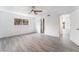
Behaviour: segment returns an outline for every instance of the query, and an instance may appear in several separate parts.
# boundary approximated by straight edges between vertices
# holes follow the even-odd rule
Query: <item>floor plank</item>
[[[0,51],[3,52],[75,52],[79,51],[79,47],[72,42],[68,40],[69,41],[60,40],[59,38],[45,35],[44,34],[40,34],[34,33],[35,34],[25,35],[17,36],[13,37],[5,38],[0,39]]]

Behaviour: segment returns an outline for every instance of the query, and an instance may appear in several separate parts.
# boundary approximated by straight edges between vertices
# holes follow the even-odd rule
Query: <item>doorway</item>
[[[60,32],[59,37],[60,35],[60,39],[66,39],[64,40],[69,39],[70,35],[70,15],[66,14],[67,15],[61,15],[60,18]]]
[[[40,19],[40,24],[41,22],[40,26],[41,24],[40,28],[41,26],[40,31],[41,33],[45,33],[45,19],[43,18],[44,19]]]

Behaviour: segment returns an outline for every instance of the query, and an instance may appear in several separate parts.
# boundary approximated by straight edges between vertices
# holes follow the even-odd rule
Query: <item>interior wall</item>
[[[0,38],[14,35],[22,34],[27,33],[36,32],[35,23],[34,19],[35,20],[33,17],[31,17],[26,16],[22,15],[24,16],[15,14],[2,11],[0,11]],[[20,18],[25,19],[29,19],[29,25],[14,25],[14,18]]]
[[[40,24],[40,19],[43,19],[44,17],[45,21],[45,33],[44,34],[52,36],[59,37],[59,16],[56,14],[51,14],[51,16],[46,16],[46,14],[41,15],[43,16],[37,17],[36,18],[36,24],[37,32],[40,33],[40,27],[41,29]]]
[[[37,16],[36,15],[35,24],[37,33],[41,33],[40,30],[41,26],[40,23],[41,25],[40,21],[41,17]]]
[[[79,9],[76,10],[70,14],[71,22],[70,20],[71,24],[71,28],[70,35],[70,39],[78,45],[79,45]]]
[[[46,17],[45,18],[45,34],[52,36],[60,37],[59,36],[59,17],[58,16],[54,14],[55,15],[53,15]]]

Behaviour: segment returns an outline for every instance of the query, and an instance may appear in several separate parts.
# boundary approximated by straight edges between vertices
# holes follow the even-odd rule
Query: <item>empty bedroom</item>
[[[77,6],[0,6],[0,52],[79,52],[79,39],[78,41],[79,37],[79,7]]]

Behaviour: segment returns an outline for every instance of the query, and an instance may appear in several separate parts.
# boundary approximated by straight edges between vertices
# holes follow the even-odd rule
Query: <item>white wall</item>
[[[41,18],[38,16],[36,16],[35,22],[36,30],[39,34],[40,32],[41,25],[39,24],[41,24],[40,21]]]
[[[32,17],[30,17],[22,15],[10,13],[8,12],[0,11],[0,38],[9,36],[21,34],[33,32],[36,32],[35,25],[35,21],[33,20],[36,20]],[[28,25],[14,25],[14,18],[18,18],[29,19],[30,24]]]
[[[59,17],[58,16],[54,14],[55,15],[52,15],[48,17],[45,18],[45,34],[52,36],[60,37],[59,36],[59,18],[58,20]]]
[[[45,20],[45,34],[48,35],[52,36],[59,37],[59,18],[57,14],[51,14],[51,16],[47,17],[46,14],[44,14],[41,16],[36,18],[36,24],[37,32],[40,33],[40,19],[44,18]]]
[[[52,12],[51,16],[47,17],[46,14],[43,14],[41,17],[40,15],[36,16],[36,19],[34,18],[35,16],[30,16],[32,15],[25,14],[25,8],[24,10],[25,7],[20,8],[19,6],[17,10],[17,6],[16,8],[14,7],[0,7],[0,20],[1,18],[0,23],[1,21],[0,26],[1,27],[3,28],[1,29],[0,30],[1,34],[0,32],[0,37],[10,36],[11,35],[12,36],[13,35],[26,33],[34,31],[32,32],[36,31],[34,32],[38,31],[36,32],[40,33],[40,20],[41,18],[45,18],[45,34],[47,35],[54,36],[58,37],[59,35],[59,19],[57,18],[59,18],[57,14],[54,13],[54,15]],[[31,22],[32,23],[28,26],[14,26],[13,23],[14,23],[13,20],[15,17],[23,18],[27,18],[25,19],[30,18]],[[37,21],[34,22],[35,19]],[[36,24],[36,28],[35,26]]]
[[[75,10],[74,12],[72,12],[70,16],[71,20],[70,23],[71,21],[71,28],[70,35],[70,39],[78,45],[79,45],[79,30],[76,29],[79,29],[79,9]]]

